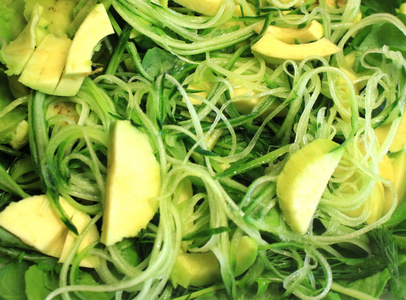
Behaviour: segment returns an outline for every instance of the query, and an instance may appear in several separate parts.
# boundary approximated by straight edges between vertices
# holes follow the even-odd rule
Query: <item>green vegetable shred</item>
[[[62,250],[62,241],[52,240],[51,253],[41,249],[3,223],[0,227],[0,299],[10,300],[93,299],[101,300],[152,299],[169,300],[212,299],[343,299],[406,299],[406,96],[406,0],[114,0],[93,1],[77,0],[0,0],[0,213],[0,219],[21,200],[43,194],[46,203],[39,213],[53,214],[71,248]],[[99,237],[89,242],[87,236],[96,231],[101,236],[111,184],[107,179],[111,168],[110,154],[114,124],[125,120],[147,137],[159,166],[159,195],[151,200],[158,203],[157,213],[138,234],[125,237],[113,245],[105,245]],[[22,57],[34,57],[46,35],[53,34],[57,40],[70,39],[75,48],[75,33],[92,9],[103,4],[114,32],[101,39],[91,53],[91,72],[76,74],[59,73],[56,77],[84,81],[75,96],[57,95],[25,86],[19,80],[19,75],[9,71],[10,61],[24,67]],[[340,148],[333,168],[327,158],[305,156],[305,147],[320,139],[338,147],[321,154],[327,157]],[[37,83],[50,66],[54,53],[41,63],[37,62]],[[30,226],[23,218],[12,220],[10,227]],[[136,170],[134,156],[125,163],[141,175],[146,170]],[[90,216],[84,225],[74,220],[78,214]],[[308,229],[306,233],[294,231],[293,221]],[[326,173],[319,161],[335,172],[328,179]],[[301,217],[309,209],[310,222]],[[99,262],[91,267],[84,263],[93,260]]]

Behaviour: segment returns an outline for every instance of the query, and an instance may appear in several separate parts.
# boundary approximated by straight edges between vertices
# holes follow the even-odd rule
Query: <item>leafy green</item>
[[[365,278],[353,281],[349,281],[342,284],[350,289],[357,290],[355,291],[360,291],[373,297],[379,298],[382,294],[387,283],[391,277],[391,275],[388,269],[384,269],[384,270],[373,275]],[[353,298],[342,295],[342,299],[351,299]]]
[[[366,14],[381,13],[385,13],[396,14],[396,10],[401,6],[402,0],[387,0],[383,1],[379,0],[364,0],[360,3],[365,7],[366,11],[365,12]]]
[[[142,66],[149,75],[153,78],[155,78],[161,74],[169,71],[176,66],[178,62],[178,58],[168,52],[157,47],[153,47],[155,48],[150,49],[146,52],[144,57],[142,61]]]
[[[6,230],[4,228],[0,227],[0,246],[7,247],[18,248],[23,249],[32,250],[32,247],[30,247],[24,243],[19,239],[15,236]]]
[[[140,263],[140,259],[135,247],[135,241],[130,239],[124,239],[124,240],[116,244],[116,246],[118,249],[122,258],[130,265],[132,266],[136,266]]]
[[[24,274],[28,268],[28,264],[23,261],[22,262],[14,261],[9,263],[0,265],[0,294],[2,299],[7,300],[23,300],[27,299],[25,292],[25,287]]]
[[[94,277],[90,274],[85,272],[80,271],[78,277],[76,281],[76,284],[85,285],[95,286],[100,284],[93,278]],[[81,298],[83,298],[87,300],[108,300],[112,298],[112,295],[109,293],[99,293],[83,292],[79,294],[81,294]]]
[[[45,299],[48,294],[54,290],[58,285],[57,279],[52,272],[46,272],[36,265],[31,265],[25,273],[25,292],[27,296],[28,300],[41,300]],[[55,298],[60,300],[60,297]]]

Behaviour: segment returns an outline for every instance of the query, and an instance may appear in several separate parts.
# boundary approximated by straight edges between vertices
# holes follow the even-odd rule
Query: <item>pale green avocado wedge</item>
[[[26,5],[25,6],[24,14],[27,19],[32,13],[33,8],[37,5],[40,5],[44,9],[42,17],[47,21],[47,29],[57,37],[69,37],[67,33],[67,29],[73,20],[72,16],[73,10],[77,4],[78,0],[25,0]]]
[[[22,31],[26,24],[26,20],[23,15],[25,4],[24,0],[0,0],[1,13],[0,16],[0,35],[4,40],[5,43],[9,43],[17,37]]]
[[[108,169],[107,176],[106,197],[104,205],[104,211],[102,229],[101,242],[108,246],[112,245],[120,241],[126,237],[134,237],[143,229],[147,226],[158,210],[158,201],[155,197],[159,196],[161,187],[160,166],[154,155],[148,136],[140,131],[129,122],[131,121],[118,120],[113,126],[110,135],[110,143],[108,153]]]
[[[106,36],[114,33],[112,26],[105,8],[103,4],[96,4],[85,19],[78,29],[72,41],[72,45],[68,54],[64,74],[69,75],[75,75],[86,76],[90,74],[92,70],[92,61],[91,61],[94,50],[97,44]]]
[[[215,283],[221,279],[221,274],[219,262],[213,252],[209,251],[210,252],[194,253],[187,253],[183,252],[179,253],[171,274],[171,282],[175,287],[179,285],[185,288],[192,286],[203,286]],[[258,245],[251,237],[243,236],[238,243],[238,247],[237,247],[231,251],[235,251],[236,266],[234,275],[239,276],[249,269],[254,263],[257,257],[258,251]]]
[[[285,220],[294,232],[305,234],[308,229],[323,193],[332,174],[340,161],[345,148],[332,141],[325,139],[316,139],[293,154],[289,157],[284,167],[277,180],[277,195],[282,213]]]
[[[325,38],[322,38],[314,42],[302,44],[288,44],[278,39],[267,31],[252,47],[252,52],[256,55],[263,57],[268,63],[278,63],[284,60],[291,60],[300,61],[312,56],[321,56],[326,57],[335,54],[341,50],[336,45]]]
[[[50,256],[59,257],[61,262],[65,262],[70,251],[73,246],[76,237],[73,233],[69,231],[61,220],[51,207],[47,196],[43,194],[26,198],[16,202],[11,202],[0,214],[0,226],[16,236],[23,242],[41,252]],[[60,197],[59,201],[73,223],[78,228],[80,233],[86,227],[92,218],[87,214],[70,205],[64,198]],[[99,240],[99,233],[96,225],[92,225],[87,233],[83,238],[79,246],[79,252],[91,244]],[[95,257],[88,257],[81,261],[80,266],[91,268],[98,266],[99,260]]]
[[[63,71],[67,55],[72,42],[69,38],[60,38],[51,33],[50,32],[43,40],[35,50],[20,76],[18,81],[31,88],[36,89],[49,94],[53,93],[59,81]]]
[[[35,50],[36,44],[35,28],[38,22],[43,11],[41,7],[37,5],[34,8],[30,21],[16,39],[10,42],[7,46],[3,47],[0,51],[0,61],[7,66],[8,70],[6,71],[7,75],[19,75],[23,70],[28,61]]]

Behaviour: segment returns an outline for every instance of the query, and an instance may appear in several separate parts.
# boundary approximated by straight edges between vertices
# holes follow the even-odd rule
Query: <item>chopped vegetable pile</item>
[[[212,299],[406,299],[406,35],[406,1],[398,0],[102,0],[0,0],[0,298],[5,300]]]

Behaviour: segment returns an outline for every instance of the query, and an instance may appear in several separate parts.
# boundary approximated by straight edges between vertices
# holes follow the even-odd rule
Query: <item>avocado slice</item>
[[[90,75],[92,72],[92,56],[95,48],[102,38],[110,34],[115,33],[113,29],[103,4],[96,4],[78,29],[74,37],[66,59],[65,67],[59,82],[52,94],[64,96],[74,96],[80,88],[86,76]]]
[[[30,88],[36,89],[49,94],[53,94],[62,74],[65,64],[68,52],[72,42],[69,38],[60,38],[51,33],[50,32],[35,50],[19,78],[19,81]]]
[[[251,48],[253,53],[262,57],[269,63],[278,63],[284,60],[289,60],[300,61],[314,55],[326,57],[334,54],[340,51],[338,47],[327,39],[323,38],[314,42],[302,44],[289,44],[282,41],[275,37],[272,33],[266,32]]]
[[[78,29],[72,41],[72,45],[68,54],[67,60],[64,72],[65,75],[73,75],[88,76],[92,71],[92,63],[91,59],[96,45],[106,36],[115,33],[113,29],[106,11],[103,4],[96,4],[93,8]]]
[[[323,37],[323,27],[320,23],[315,20],[310,21],[305,27],[301,28],[294,27],[290,28],[285,28],[276,26],[272,26],[272,25],[268,27],[266,32],[272,34],[276,38],[281,41],[288,44],[295,44],[296,42],[303,43],[307,43],[319,40]],[[255,28],[256,33],[260,33],[263,27],[263,23],[259,23]]]
[[[401,117],[401,122],[397,130],[394,138],[392,142],[389,147],[389,151],[393,152],[397,152],[403,150],[406,146],[406,119],[405,117],[406,109],[405,109]],[[374,130],[377,137],[381,144],[385,141],[390,130],[392,125],[392,121],[388,124],[384,124],[378,127]]]
[[[76,238],[72,232],[68,232],[68,230],[56,213],[51,208],[47,195],[38,195],[23,199],[17,202],[11,202],[0,214],[0,226],[13,234],[19,238],[25,243],[45,254],[56,257],[60,257],[60,261],[64,262]],[[62,196],[60,200],[62,206],[80,232],[91,220],[90,216],[70,205]],[[79,246],[79,250],[83,249],[100,238],[96,225],[93,225]],[[94,257],[90,257],[83,260],[80,265],[86,267],[96,267],[98,260]]]
[[[222,279],[221,276],[220,266],[217,258],[211,250],[207,252],[197,253],[190,253],[180,252],[177,257],[176,261],[171,274],[171,282],[176,287],[180,285],[185,288],[192,286],[202,286],[212,284]],[[236,264],[234,276],[238,276],[242,274],[250,268],[256,260],[258,252],[258,244],[250,237],[246,236],[242,236],[239,241],[238,246],[233,250]]]
[[[120,241],[126,237],[134,237],[143,229],[147,226],[154,216],[158,209],[158,202],[155,198],[160,194],[161,185],[160,170],[159,164],[154,154],[147,135],[141,132],[128,121],[119,120],[114,123],[110,136],[110,142],[108,156],[108,165],[106,195],[102,228],[101,242],[108,246],[112,245]]]
[[[28,61],[33,53],[36,46],[36,41],[35,28],[40,18],[43,11],[43,8],[38,5],[36,5],[33,10],[30,21],[17,38],[8,44],[7,46],[0,50],[0,61],[7,66],[8,70],[6,72],[7,75],[19,75],[23,70]]]
[[[392,163],[393,169],[393,180],[392,182],[397,192],[398,198],[398,202],[401,203],[405,200],[406,196],[406,183],[405,185],[406,179],[406,149],[401,150],[395,153],[389,154],[389,157]]]
[[[73,10],[77,4],[78,0],[25,0],[26,4],[24,12],[26,18],[30,16],[33,10],[36,5],[40,5],[44,10],[42,16],[47,22],[46,28],[57,37],[68,37],[68,27],[73,20],[72,15]]]
[[[317,139],[290,155],[283,169],[277,179],[277,195],[282,213],[285,220],[293,231],[302,234],[306,233],[312,220],[318,204],[330,178],[339,163],[344,152],[344,148],[332,141],[325,139]]]

